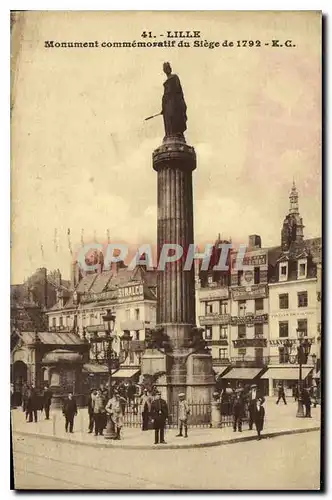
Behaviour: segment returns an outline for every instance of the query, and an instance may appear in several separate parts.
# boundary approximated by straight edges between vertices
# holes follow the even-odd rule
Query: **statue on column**
[[[187,115],[186,113],[187,109],[179,77],[175,74],[172,74],[172,70],[169,62],[165,62],[163,65],[163,70],[167,77],[164,83],[164,93],[162,99],[162,109],[161,113],[163,116],[165,132],[165,137],[177,136],[183,139],[183,134],[186,129]]]

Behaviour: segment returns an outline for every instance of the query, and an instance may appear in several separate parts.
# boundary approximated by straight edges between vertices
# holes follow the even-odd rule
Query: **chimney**
[[[249,239],[248,248],[250,250],[256,249],[260,249],[261,247],[261,237],[258,235],[249,235]]]

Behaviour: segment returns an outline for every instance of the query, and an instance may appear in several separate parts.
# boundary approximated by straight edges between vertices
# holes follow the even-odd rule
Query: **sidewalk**
[[[88,425],[88,414],[86,409],[80,409],[75,420],[73,434],[66,433],[64,427],[64,419],[60,410],[51,411],[50,420],[46,420],[43,413],[38,412],[39,421],[35,423],[26,423],[23,411],[15,408],[12,412],[12,426],[14,434],[35,436],[42,439],[50,439],[62,442],[98,447],[117,447],[123,449],[169,449],[207,447],[253,440],[257,438],[256,432],[248,430],[248,424],[244,425],[242,433],[234,432],[231,426],[219,429],[203,428],[189,428],[189,438],[176,437],[177,429],[166,429],[165,437],[167,445],[154,445],[154,430],[142,432],[140,428],[123,427],[122,432],[122,437],[121,441],[107,440],[102,436],[96,436],[87,433]],[[264,430],[262,434],[262,438],[320,430],[320,406],[312,409],[312,418],[296,418],[297,403],[290,399],[286,407],[281,403],[277,406],[274,398],[267,398],[265,404],[266,418]]]

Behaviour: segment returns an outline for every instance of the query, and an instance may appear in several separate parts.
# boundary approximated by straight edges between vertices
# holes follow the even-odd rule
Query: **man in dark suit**
[[[91,391],[88,400],[88,405],[89,425],[88,432],[91,433],[93,432],[94,428],[95,421],[94,420],[94,412],[93,403],[97,392],[95,389]]]
[[[68,393],[68,398],[64,401],[63,410],[63,414],[65,417],[65,429],[67,433],[68,431],[68,426],[70,431],[68,432],[73,433],[74,418],[77,413],[77,407],[76,402],[73,397],[72,393]]]
[[[258,437],[257,438],[259,441],[261,438],[261,430],[262,432],[264,426],[265,410],[263,406],[262,407],[263,402],[263,398],[258,398],[256,402],[256,410],[254,416],[254,420],[257,432]]]
[[[237,389],[236,392],[235,398],[233,402],[232,408],[233,422],[233,432],[237,431],[242,432],[242,421],[244,414],[244,403],[243,392],[241,389]]]
[[[160,438],[160,443],[165,444],[164,436],[164,432],[167,418],[168,418],[168,407],[166,401],[161,398],[161,393],[157,391],[156,398],[152,403],[151,408],[151,414],[154,422],[155,436],[155,444],[159,444],[159,436]]]
[[[34,416],[34,421],[37,422],[38,399],[38,397],[35,388],[32,386],[28,393],[27,403],[26,408],[26,417],[29,418],[28,422],[33,422],[33,418]]]
[[[49,419],[49,415],[52,397],[52,393],[47,386],[45,386],[43,394],[43,408],[45,411],[46,420],[47,419]]]
[[[277,406],[281,398],[286,406],[287,405],[284,388],[282,384],[280,384],[278,390],[278,398],[276,402]]]

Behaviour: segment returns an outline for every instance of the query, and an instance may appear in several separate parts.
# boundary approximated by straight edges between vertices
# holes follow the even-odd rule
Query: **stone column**
[[[212,357],[203,353],[199,355],[196,365],[201,373],[196,373],[196,385],[200,386],[198,399],[193,391],[186,391],[188,385],[193,386],[193,375],[188,382],[188,366],[192,374],[195,370],[192,351],[189,347],[192,334],[192,330],[196,323],[195,306],[195,286],[194,265],[190,265],[190,270],[184,270],[187,253],[189,245],[194,243],[193,218],[193,202],[192,173],[196,166],[196,156],[194,148],[186,144],[184,139],[167,137],[161,146],[153,152],[153,168],[158,174],[158,216],[157,231],[158,263],[164,244],[179,244],[183,249],[183,256],[175,262],[167,263],[164,270],[158,270],[157,283],[158,296],[157,301],[157,326],[162,327],[169,340],[171,355],[166,356],[166,366],[168,390],[168,400],[171,404],[177,401],[179,392],[186,392],[190,399],[196,399],[210,401],[214,379],[212,371]]]

